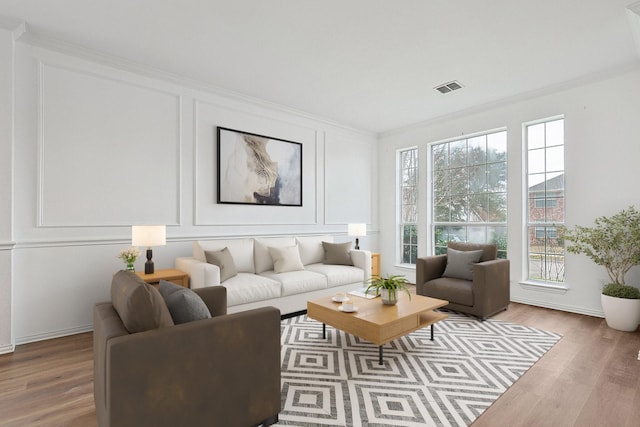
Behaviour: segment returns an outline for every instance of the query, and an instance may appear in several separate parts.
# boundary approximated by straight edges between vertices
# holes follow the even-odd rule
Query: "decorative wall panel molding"
[[[0,250],[9,250],[13,249],[16,245],[16,242],[10,241],[0,241]]]
[[[344,135],[339,133],[325,133],[325,184],[324,188],[325,224],[372,223],[372,197],[374,189],[373,154],[376,148],[371,141],[355,136]],[[395,171],[395,160],[392,165]]]
[[[74,70],[55,65],[40,63],[39,135],[38,150],[38,227],[77,227],[127,225],[139,223],[180,224],[181,99],[179,95],[83,71]]]

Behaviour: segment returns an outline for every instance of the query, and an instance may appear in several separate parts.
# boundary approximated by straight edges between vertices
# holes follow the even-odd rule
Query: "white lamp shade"
[[[132,246],[140,246],[149,247],[166,245],[166,225],[145,225],[143,226],[132,226]]]
[[[362,236],[366,236],[366,224],[348,224],[348,236],[353,236],[357,237]]]

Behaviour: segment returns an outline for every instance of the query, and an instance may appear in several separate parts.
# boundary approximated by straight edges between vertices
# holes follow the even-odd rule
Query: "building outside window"
[[[455,241],[498,244],[498,258],[507,258],[507,135],[505,130],[500,130],[445,142],[435,143],[430,146],[431,158],[431,175],[432,217],[431,224],[433,235],[433,254],[446,254],[448,241]]]
[[[564,243],[558,236],[558,227],[564,224],[565,216],[564,129],[564,119],[557,118],[525,125],[525,133],[527,177],[526,239],[528,260],[527,271],[527,280],[556,284],[562,284],[564,280]]]
[[[418,148],[411,148],[399,152],[399,204],[400,208],[399,217],[399,242],[400,252],[399,256],[401,264],[416,264],[418,246],[417,235],[418,208],[417,204],[418,198]]]

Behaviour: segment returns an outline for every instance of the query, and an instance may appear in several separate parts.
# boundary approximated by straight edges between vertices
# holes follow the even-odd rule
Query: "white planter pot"
[[[387,289],[383,288],[382,290],[381,288],[381,295],[383,304],[388,305],[394,305],[397,303],[399,290],[391,291],[391,292]]]
[[[606,321],[608,326],[614,329],[631,332],[636,330],[640,322],[640,299],[631,299],[612,297],[602,294],[601,299]]]

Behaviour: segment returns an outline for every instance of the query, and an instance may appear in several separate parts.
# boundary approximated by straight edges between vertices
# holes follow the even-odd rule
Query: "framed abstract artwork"
[[[221,127],[217,127],[217,202],[227,204],[241,204],[287,206],[302,206],[302,144],[290,141]]]

